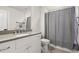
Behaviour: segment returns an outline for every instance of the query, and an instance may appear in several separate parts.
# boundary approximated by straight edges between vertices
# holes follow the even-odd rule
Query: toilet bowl
[[[48,53],[48,46],[50,42],[50,40],[46,39],[41,39],[42,51],[42,52],[47,53]]]

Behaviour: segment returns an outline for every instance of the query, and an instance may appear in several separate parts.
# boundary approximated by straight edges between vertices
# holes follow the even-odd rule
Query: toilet
[[[41,41],[42,49],[41,49],[43,53],[48,53],[48,46],[50,42],[50,40],[46,39],[41,39]]]

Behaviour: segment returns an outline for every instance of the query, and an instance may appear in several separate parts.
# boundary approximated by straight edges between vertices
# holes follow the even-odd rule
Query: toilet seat
[[[49,44],[50,41],[47,39],[41,39],[41,42],[44,43]]]

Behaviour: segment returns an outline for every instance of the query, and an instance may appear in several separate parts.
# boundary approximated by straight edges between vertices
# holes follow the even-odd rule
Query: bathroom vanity
[[[40,41],[41,37],[41,33],[37,33],[33,32],[35,33],[32,32],[30,33],[16,34],[12,34],[0,35],[0,52],[3,53],[40,53],[41,51],[41,42]]]

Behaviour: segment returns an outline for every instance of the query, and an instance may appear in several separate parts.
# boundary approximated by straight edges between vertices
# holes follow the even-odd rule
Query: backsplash
[[[15,32],[17,30],[7,30],[5,31],[0,31],[0,35],[9,34],[11,34]]]
[[[4,31],[0,31],[0,35],[8,34],[12,34],[18,31],[16,30],[8,30]],[[24,32],[22,33],[33,31],[31,30],[27,30]]]

